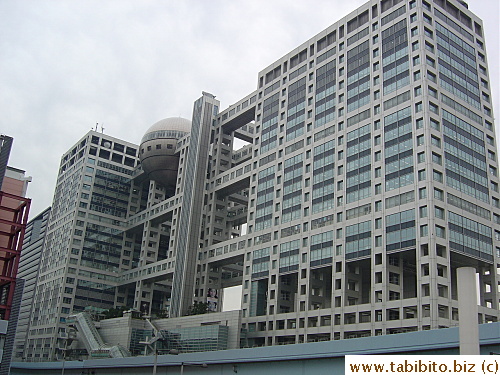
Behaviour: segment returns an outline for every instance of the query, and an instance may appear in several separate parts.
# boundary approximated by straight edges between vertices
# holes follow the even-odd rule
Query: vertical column
[[[479,355],[478,311],[477,303],[476,280],[476,270],[472,267],[461,267],[457,269],[459,321],[460,355]]]
[[[204,194],[209,156],[210,136],[215,106],[219,107],[219,103],[213,95],[203,92],[203,96],[194,103],[192,123],[189,146],[186,157],[182,203],[176,231],[176,256],[170,310],[170,317],[176,317],[184,315],[193,301],[197,259],[200,243],[200,235]]]
[[[0,135],[0,190],[2,187],[2,185],[6,170],[8,162],[13,141],[13,138],[5,135]]]

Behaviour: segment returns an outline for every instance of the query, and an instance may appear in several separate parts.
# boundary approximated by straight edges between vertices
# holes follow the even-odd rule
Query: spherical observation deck
[[[175,154],[176,146],[178,140],[190,132],[191,128],[191,121],[178,117],[173,118],[167,118],[159,121],[152,125],[146,132],[141,141],[140,148],[140,158],[143,170],[149,177],[169,190],[175,188],[179,161],[179,156]]]

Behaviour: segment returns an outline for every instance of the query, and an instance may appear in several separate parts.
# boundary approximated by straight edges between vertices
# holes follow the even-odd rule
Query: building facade
[[[38,278],[32,306],[24,357],[28,360],[44,360],[61,357],[65,347],[66,317],[73,311],[82,311],[86,305],[106,309],[116,305],[115,289],[118,272],[123,268],[132,267],[136,254],[133,246],[126,246],[123,228],[127,215],[133,208],[128,206],[134,193],[130,179],[137,162],[137,146],[91,131],[81,139],[62,157],[49,221],[45,230],[45,241],[39,265]]]
[[[482,21],[469,10],[465,2],[452,0],[371,0],[258,73],[257,89],[222,112],[215,96],[205,93],[195,102],[191,124],[175,119],[162,120],[148,130],[139,147],[96,133],[89,133],[63,158],[47,240],[51,242],[50,251],[44,253],[34,307],[27,357],[31,360],[45,360],[57,357],[57,345],[51,346],[67,315],[90,305],[97,307],[128,306],[148,315],[184,316],[195,301],[206,303],[209,311],[221,311],[226,288],[241,286],[242,329],[246,331],[250,345],[270,345],[353,338],[450,327],[458,324],[457,267],[476,267],[479,283],[479,320],[486,323],[499,320],[498,272],[500,251],[498,166],[487,59]],[[135,150],[128,165],[105,146],[106,142]],[[102,190],[101,174],[114,181],[114,189]],[[177,173],[157,174],[158,165]],[[81,159],[68,164],[75,154]]]
[[[14,358],[19,361],[23,359],[25,343],[27,336],[34,294],[38,277],[39,265],[48,224],[51,208],[49,207],[28,222],[26,228],[24,242],[18,270],[18,280],[24,280],[24,285],[21,303],[14,347]]]

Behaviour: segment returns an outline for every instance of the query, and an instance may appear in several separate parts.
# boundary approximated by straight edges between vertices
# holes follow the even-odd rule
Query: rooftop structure
[[[118,371],[130,371],[137,375],[151,374],[155,366],[158,373],[184,373],[213,375],[223,373],[254,374],[269,373],[269,369],[278,374],[302,375],[315,374],[344,373],[345,355],[394,355],[397,359],[422,358],[422,355],[437,355],[441,358],[459,354],[458,347],[458,328],[450,328],[441,330],[414,332],[399,335],[396,342],[393,336],[368,337],[355,340],[343,341],[316,342],[308,344],[267,347],[199,353],[190,353],[175,355],[144,356],[132,358],[123,358],[100,360],[93,359],[80,361],[43,363],[13,363],[11,375],[49,375],[61,372],[63,367],[66,374],[75,375],[92,371],[99,375],[114,374]],[[500,323],[480,325],[480,342],[482,355],[487,355],[492,352],[497,353],[500,347]],[[202,371],[199,367],[203,364],[207,365]]]

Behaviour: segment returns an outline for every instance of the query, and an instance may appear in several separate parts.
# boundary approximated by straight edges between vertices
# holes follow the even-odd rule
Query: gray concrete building
[[[18,361],[22,360],[27,336],[34,295],[38,277],[39,265],[48,224],[51,208],[49,207],[28,222],[26,229],[20,261],[17,275],[19,280],[24,280],[24,285],[16,333],[13,356]]]
[[[221,312],[227,288],[241,287],[241,325],[251,347],[355,338],[451,327],[458,325],[457,267],[468,266],[477,269],[480,323],[499,320],[500,209],[497,150],[493,119],[488,63],[482,21],[469,10],[465,2],[453,0],[371,0],[258,73],[256,90],[222,111],[214,95],[206,93],[194,103],[192,121],[172,118],[155,123],[146,133],[139,147],[92,131],[63,156],[47,238],[50,249],[43,255],[28,342],[27,360],[56,359],[67,345],[62,339],[54,345],[68,315],[88,307],[128,306],[148,316],[184,317],[194,302],[207,303],[209,312]]]
[[[33,299],[27,338],[23,356],[27,360],[46,360],[62,357],[66,346],[66,318],[72,311],[81,311],[87,306],[104,309],[113,307],[116,303],[115,289],[118,272],[131,267],[139,259],[132,243],[125,241],[124,227],[128,213],[139,207],[132,203],[139,192],[132,188],[131,178],[137,163],[137,146],[91,130],[62,156],[50,217],[45,233],[45,240],[39,266],[37,284]]]

